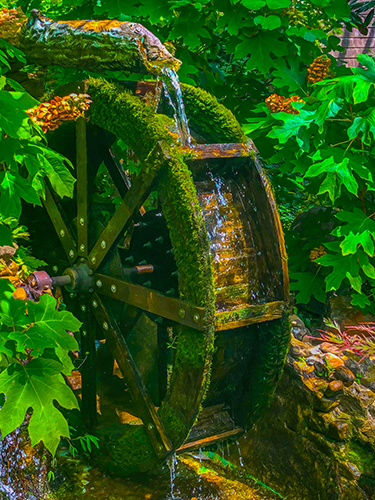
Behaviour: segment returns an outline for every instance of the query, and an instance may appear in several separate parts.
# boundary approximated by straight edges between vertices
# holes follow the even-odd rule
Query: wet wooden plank
[[[192,146],[187,146],[182,148],[183,153],[190,156],[185,161],[193,161],[207,159],[227,158],[246,157],[255,155],[255,151],[253,151],[250,145],[245,143],[221,143],[217,144],[196,144]]]
[[[205,447],[234,437],[244,433],[244,429],[240,428],[236,428],[225,432],[194,441],[185,443],[176,450],[177,454],[186,452]]]
[[[258,323],[281,318],[285,305],[284,301],[275,301],[263,304],[250,306],[248,307],[227,311],[219,312],[215,314],[215,330],[219,331],[232,329],[248,325],[254,323]]]

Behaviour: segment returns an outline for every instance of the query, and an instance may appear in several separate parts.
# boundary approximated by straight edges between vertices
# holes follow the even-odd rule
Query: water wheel
[[[182,90],[191,129],[197,145],[182,147],[173,133],[173,120],[163,113],[156,113],[149,100],[158,85],[149,81],[119,86],[95,79],[88,81],[87,91],[92,99],[88,122],[82,119],[51,134],[49,145],[63,152],[74,161],[77,181],[75,200],[62,201],[48,188],[44,205],[54,229],[45,221],[41,241],[35,240],[34,254],[47,260],[52,275],[65,275],[54,279],[56,284],[69,283],[63,297],[67,304],[84,322],[80,335],[82,367],[82,411],[89,426],[95,427],[97,419],[97,378],[113,380],[114,359],[117,371],[115,396],[130,400],[126,413],[136,419],[102,430],[106,465],[119,473],[146,470],[175,451],[234,435],[253,422],[267,402],[282,370],[288,339],[284,309],[288,293],[286,255],[281,227],[272,193],[258,160],[255,147],[243,134],[233,115],[206,92],[187,85]],[[129,182],[121,163],[113,154],[111,147],[116,138],[121,138],[141,165],[140,172]],[[104,206],[94,193],[97,174],[108,171],[118,195],[118,203]],[[207,404],[197,425],[190,434],[204,400]],[[40,226],[41,215],[36,208],[32,216]],[[155,201],[147,208],[151,192]],[[27,223],[33,231],[33,221]]]

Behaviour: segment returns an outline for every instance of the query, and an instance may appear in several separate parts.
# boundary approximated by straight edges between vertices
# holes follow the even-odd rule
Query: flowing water
[[[181,140],[182,145],[191,145],[191,136],[183,100],[181,88],[178,76],[175,70],[165,67],[162,71],[162,77],[165,96],[173,110],[174,117]]]

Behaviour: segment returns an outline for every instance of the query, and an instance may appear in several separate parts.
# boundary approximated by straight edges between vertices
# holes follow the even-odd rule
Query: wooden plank
[[[138,409],[141,413],[142,420],[156,455],[160,458],[164,458],[172,449],[172,445],[157,414],[157,411],[145,386],[125,340],[114,319],[105,308],[98,295],[95,292],[91,301],[92,310],[102,330],[111,351],[115,358],[127,384]]]
[[[194,161],[206,159],[245,157],[247,157],[256,152],[251,150],[248,144],[242,143],[220,143],[218,144],[198,144],[181,148],[186,155],[191,155],[185,161]]]
[[[76,187],[77,199],[77,220],[78,252],[80,256],[87,256],[88,252],[88,212],[87,208],[88,194],[87,159],[86,126],[86,122],[85,118],[81,117],[76,120],[76,163],[77,183]]]
[[[190,451],[214,444],[234,437],[244,433],[244,429],[240,428],[235,428],[235,429],[211,436],[198,440],[186,443],[185,443],[176,450],[177,455],[178,454]]]
[[[285,305],[283,301],[268,302],[270,303],[261,304],[233,310],[220,312],[215,314],[215,330],[218,331],[233,329],[255,323],[258,323],[275,319],[281,318]]]
[[[205,309],[183,301],[176,298],[168,297],[147,287],[99,274],[94,275],[95,288],[97,293],[116,299],[139,308],[201,331],[205,330]]]

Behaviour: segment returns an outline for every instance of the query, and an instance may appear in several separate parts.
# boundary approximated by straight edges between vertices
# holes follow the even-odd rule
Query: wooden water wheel
[[[201,446],[239,433],[257,417],[275,388],[285,357],[288,335],[283,313],[288,291],[285,250],[280,223],[272,193],[258,161],[254,145],[245,138],[232,114],[207,93],[189,86],[182,86],[192,133],[200,142],[191,147],[181,147],[169,128],[174,122],[165,115],[156,113],[145,98],[156,88],[151,82],[119,86],[100,80],[90,80],[87,90],[93,100],[88,123],[82,118],[76,124],[76,149],[67,126],[52,134],[49,140],[51,146],[76,159],[76,195],[74,201],[60,202],[50,189],[44,204],[55,230],[46,230],[51,244],[46,246],[43,232],[44,256],[37,242],[35,252],[46,259],[56,275],[65,270],[63,277],[52,279],[57,283],[69,283],[65,301],[84,321],[80,338],[82,366],[82,407],[87,422],[94,428],[96,423],[96,375],[113,380],[113,363],[115,358],[122,380],[116,376],[116,392],[129,400],[126,414],[138,417],[137,425],[122,424],[104,431],[107,465],[119,474],[149,468],[175,450]],[[103,171],[105,165],[118,194],[117,208],[109,201],[106,221],[99,218],[105,207],[96,201],[95,186],[99,168]],[[130,184],[119,160],[111,153],[114,138],[121,138],[142,167]],[[96,348],[102,338],[110,352],[103,357]],[[208,403],[196,427],[190,432],[204,400]],[[150,193],[157,202],[145,212]],[[35,220],[40,220],[41,215],[34,211]],[[65,263],[59,249],[65,250]]]
[[[35,237],[34,254],[48,261],[53,283],[67,286],[63,300],[84,322],[80,335],[82,384],[82,411],[87,424],[102,434],[103,463],[116,472],[125,474],[150,468],[176,450],[189,449],[237,434],[257,418],[274,390],[282,369],[288,342],[288,331],[284,310],[288,295],[288,283],[285,248],[280,222],[271,190],[260,165],[255,147],[244,135],[233,115],[206,92],[187,85],[181,89],[195,145],[182,147],[167,108],[161,102],[157,113],[154,105],[157,83],[143,82],[118,85],[93,79],[84,84],[92,100],[88,121],[82,118],[73,126],[62,126],[49,137],[49,145],[73,160],[77,182],[74,201],[59,200],[50,188],[46,192],[45,209],[50,223],[36,207],[26,222]],[[167,63],[178,69],[179,64],[150,32],[136,24],[105,21],[53,21],[34,11],[20,32],[18,43],[32,61],[99,69],[132,67],[160,73]],[[119,417],[116,427],[103,426],[97,413],[97,394],[106,383],[112,390],[112,396],[123,402],[123,408],[114,412]],[[97,196],[97,180],[104,171],[113,189],[107,200]],[[123,167],[135,160],[140,168],[130,181]],[[117,139],[122,139],[124,155],[117,157],[111,147]],[[206,405],[197,421],[202,403]]]

